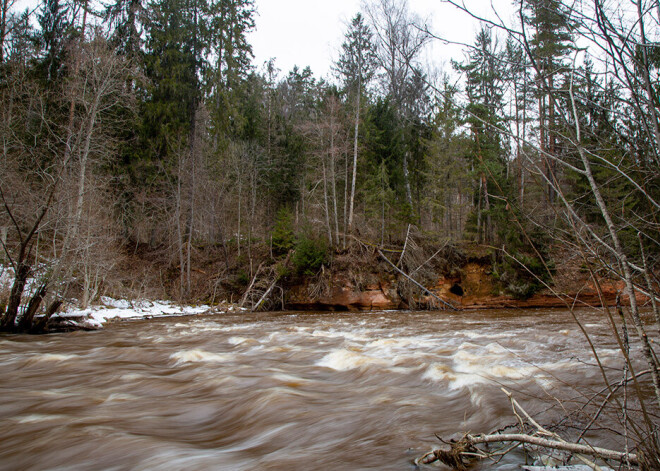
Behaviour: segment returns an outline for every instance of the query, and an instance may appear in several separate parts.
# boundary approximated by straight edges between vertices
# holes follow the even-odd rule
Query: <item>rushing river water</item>
[[[566,311],[531,310],[464,312],[286,313],[184,317],[112,324],[102,331],[38,336],[0,336],[0,469],[227,470],[306,470],[413,469],[412,460],[439,443],[433,434],[448,436],[461,431],[486,432],[512,422],[510,406],[500,387],[510,388],[530,412],[545,411],[553,396],[572,395],[571,385],[598,390],[601,382],[586,343]],[[604,362],[615,362],[620,355],[608,339],[606,322],[596,313],[583,311],[579,314],[599,345]],[[497,465],[484,465],[481,469],[518,469],[515,455]]]

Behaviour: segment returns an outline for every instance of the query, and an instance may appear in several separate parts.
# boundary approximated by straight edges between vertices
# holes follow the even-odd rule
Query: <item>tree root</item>
[[[466,471],[472,463],[479,452],[474,446],[468,435],[464,435],[459,441],[453,440],[448,443],[450,446],[449,450],[438,449],[434,450],[415,460],[415,465],[428,464],[438,461],[458,471]]]

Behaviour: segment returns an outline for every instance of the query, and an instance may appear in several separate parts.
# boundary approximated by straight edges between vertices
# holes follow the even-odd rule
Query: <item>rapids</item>
[[[0,336],[0,470],[74,469],[151,470],[303,470],[414,469],[411,461],[439,443],[434,435],[447,436],[464,431],[487,432],[514,421],[502,386],[508,387],[528,410],[550,421],[560,412],[552,408],[554,398],[575,396],[574,387],[597,391],[602,382],[586,342],[567,312],[556,310],[452,312],[300,313],[245,314],[168,318],[110,324],[102,331],[36,336]],[[620,355],[609,338],[607,324],[596,312],[580,311],[580,315],[599,347],[604,364],[618,362]],[[481,469],[517,469],[522,455],[509,456],[498,465],[482,465]]]

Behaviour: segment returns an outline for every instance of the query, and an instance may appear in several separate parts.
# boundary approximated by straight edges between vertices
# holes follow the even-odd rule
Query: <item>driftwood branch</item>
[[[469,448],[479,444],[497,443],[516,442],[520,444],[524,443],[550,449],[565,451],[572,453],[588,455],[611,460],[622,462],[626,461],[632,464],[639,464],[639,457],[635,454],[628,454],[603,448],[586,445],[563,442],[525,434],[494,434],[490,435],[467,435],[460,441],[451,444],[452,450],[459,448]],[[429,464],[442,459],[441,457],[452,452],[438,449],[430,452],[415,461],[416,464]],[[460,454],[466,453],[461,450]],[[474,455],[473,451],[470,455]]]
[[[597,465],[583,455],[609,460],[613,460],[621,463],[640,464],[640,457],[636,454],[611,450],[586,444],[572,443],[565,441],[558,435],[548,430],[542,426],[527,413],[513,397],[511,393],[502,388],[503,392],[508,396],[514,413],[521,423],[521,433],[496,433],[484,435],[477,435],[465,434],[460,440],[442,441],[451,447],[447,449],[436,449],[429,452],[415,460],[416,465],[433,463],[439,461],[460,471],[467,470],[470,460],[503,455],[501,453],[479,449],[476,445],[495,443],[515,443],[516,445],[508,449],[505,454],[522,444],[534,445],[546,449],[568,452],[574,455],[593,469],[599,469]],[[524,424],[521,415],[525,417],[526,421],[537,430],[533,433],[524,433]]]
[[[441,248],[437,250],[434,254],[412,271],[410,275],[412,276],[413,275],[428,263],[436,257],[436,256],[442,252],[447,245],[448,241],[445,241]]]
[[[258,267],[255,273],[251,282],[241,299],[239,303],[239,307],[243,307],[255,283],[263,265],[263,261]]]
[[[257,303],[253,306],[253,311],[257,311],[265,301],[268,297],[280,279],[282,275],[278,272],[276,267],[275,275],[273,280],[267,289]],[[291,255],[295,252],[292,249],[288,254],[286,258],[283,263],[283,267],[284,266],[288,265]]]
[[[446,306],[455,311],[460,310],[447,301],[444,300],[435,294],[405,273],[386,257],[380,249],[378,249],[378,252],[381,257],[399,273],[415,285]]]
[[[405,240],[403,248],[398,261],[397,266],[401,265],[401,263],[405,254],[407,246],[410,233],[411,225],[412,224],[408,224],[408,226]]]

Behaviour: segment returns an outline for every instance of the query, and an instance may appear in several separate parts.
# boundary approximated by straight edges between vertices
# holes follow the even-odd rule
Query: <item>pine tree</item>
[[[515,164],[516,181],[518,188],[518,204],[522,207],[524,203],[526,180],[526,174],[523,155],[528,137],[528,127],[530,126],[533,107],[533,96],[531,87],[530,66],[529,62],[522,46],[514,41],[512,37],[508,37],[506,43],[504,52],[506,65],[504,73],[506,82],[510,87],[508,92],[509,100],[509,111],[508,115],[510,131],[515,138],[515,154],[510,162]]]
[[[432,123],[433,133],[429,140],[426,157],[425,175],[427,182],[424,201],[426,214],[429,222],[439,232],[457,240],[462,236],[466,203],[466,196],[470,196],[471,176],[464,150],[469,144],[462,129],[462,116],[461,109],[457,102],[458,88],[450,83],[449,76],[444,76],[440,87],[434,108],[434,117]]]
[[[555,96],[557,92],[557,85],[560,80],[559,76],[566,67],[565,60],[566,56],[571,49],[571,30],[573,26],[568,9],[560,0],[522,0],[521,7],[524,12],[524,22],[533,29],[529,52],[536,75],[536,91],[538,100],[539,124],[539,145],[541,153],[549,155],[543,157],[544,161],[547,183],[547,200],[552,203],[555,199],[554,187],[558,178],[557,171],[557,166],[553,159],[558,156],[559,150],[558,135],[557,131],[558,123]]]

